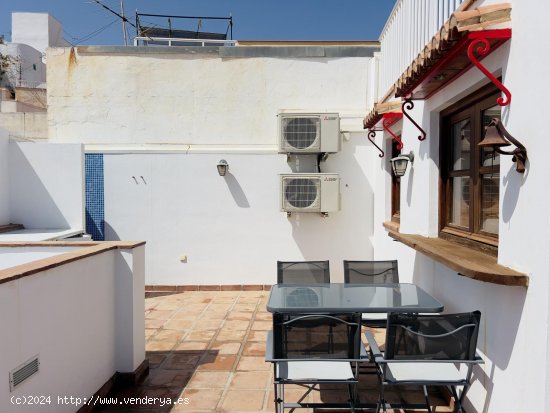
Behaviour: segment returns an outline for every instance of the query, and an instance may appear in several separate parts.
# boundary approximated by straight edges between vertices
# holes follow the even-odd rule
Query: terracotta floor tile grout
[[[246,345],[247,339],[250,333],[253,323],[256,314],[261,300],[259,298],[252,313],[252,316],[249,322],[246,332],[243,337],[241,346],[237,354],[236,360],[230,375],[230,379],[228,380],[220,398],[217,408],[216,412],[221,412],[222,407],[234,376],[237,371],[236,370],[242,356],[242,354]],[[235,302],[237,303],[242,294],[242,291]],[[224,322],[220,328],[223,328]]]

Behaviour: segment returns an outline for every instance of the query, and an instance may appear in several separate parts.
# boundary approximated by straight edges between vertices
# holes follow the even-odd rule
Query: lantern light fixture
[[[222,159],[218,162],[217,167],[217,169],[220,176],[225,176],[229,168],[229,166],[226,160]]]
[[[402,154],[398,156],[391,159],[390,161],[392,166],[392,170],[394,174],[397,178],[404,176],[409,162],[412,164],[414,160],[414,155],[412,151],[408,154]]]

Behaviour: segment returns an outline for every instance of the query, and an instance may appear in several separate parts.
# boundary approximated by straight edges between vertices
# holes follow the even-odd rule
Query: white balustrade
[[[461,4],[464,0],[398,0],[380,36],[381,48],[381,56],[379,70],[379,78],[378,99],[382,98],[392,85],[450,16]]]

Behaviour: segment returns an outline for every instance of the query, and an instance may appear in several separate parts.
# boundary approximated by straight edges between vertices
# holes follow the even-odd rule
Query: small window
[[[395,176],[393,172],[390,167],[391,181],[391,221],[398,223],[400,222],[400,178]],[[392,140],[391,158],[397,157],[401,154],[401,150],[397,149],[398,141]]]
[[[499,199],[499,170],[500,160],[499,155],[491,150],[479,148],[478,144],[483,138],[486,127],[493,118],[501,118],[501,108],[495,103],[499,95],[493,87],[480,90],[442,113],[442,124],[440,141],[441,153],[441,172],[440,235],[458,236],[476,243],[498,247]]]

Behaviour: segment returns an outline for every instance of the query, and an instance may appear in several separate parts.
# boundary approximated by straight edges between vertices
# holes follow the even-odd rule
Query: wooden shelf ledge
[[[456,271],[463,276],[484,282],[510,286],[517,286],[528,287],[529,281],[529,277],[525,274],[516,271],[498,264],[496,257],[490,255],[444,239],[427,237],[411,234],[404,234],[391,231],[387,234],[394,239],[414,249]]]
[[[0,233],[2,233],[14,231],[24,229],[24,226],[20,224],[9,224],[5,225],[0,225]]]

